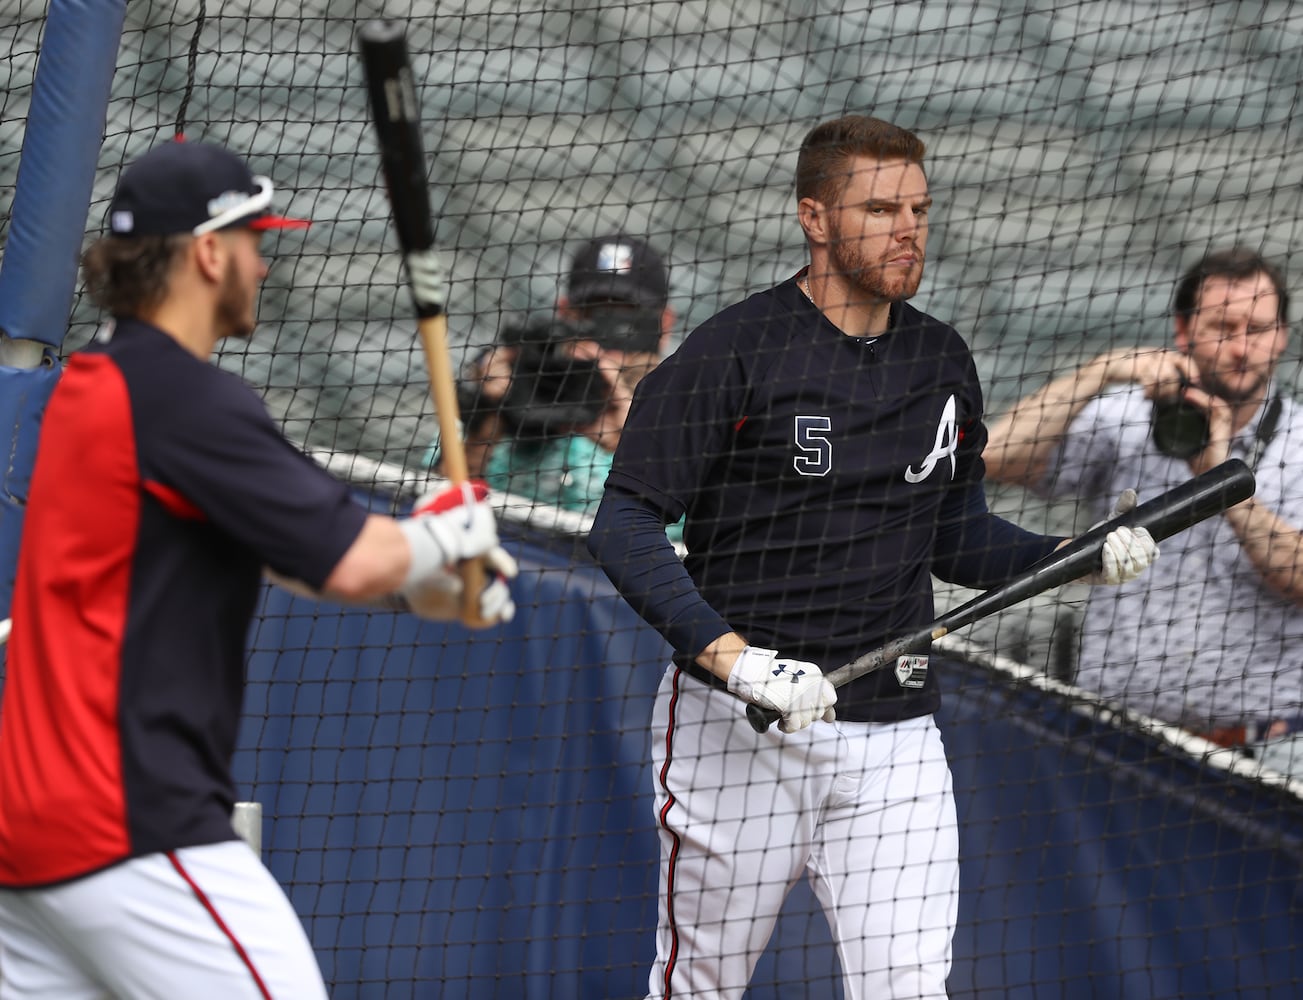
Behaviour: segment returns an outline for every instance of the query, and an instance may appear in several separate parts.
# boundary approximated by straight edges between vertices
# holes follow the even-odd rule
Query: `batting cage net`
[[[520,561],[515,620],[489,632],[313,602],[269,586],[249,637],[250,681],[237,773],[240,797],[263,806],[262,856],[296,905],[335,997],[639,997],[718,996],[820,996],[925,995],[938,967],[952,997],[1291,997],[1303,994],[1298,886],[1303,870],[1303,621],[1303,482],[1293,458],[1303,437],[1289,296],[1299,269],[1303,10],[1285,2],[666,0],[539,4],[502,0],[131,0],[120,31],[94,37],[117,54],[102,132],[93,107],[84,142],[99,151],[82,246],[104,233],[107,204],[124,164],[173,136],[230,146],[275,183],[275,208],[313,225],[268,236],[257,333],[221,344],[216,363],[252,383],[288,436],[384,513],[402,511],[446,472],[429,378],[385,186],[355,35],[373,17],[406,26],[467,458],[494,489],[507,546]],[[849,695],[830,771],[779,772],[775,746],[811,735],[753,734],[734,699],[670,662],[672,647],[610,582],[650,571],[652,555],[609,534],[598,554],[642,552],[609,575],[588,549],[594,513],[630,403],[651,390],[620,481],[665,516],[667,539],[738,632],[826,670],[927,624],[1015,571],[1017,539],[954,564],[929,563],[929,538],[948,535],[939,486],[975,475],[984,405],[990,509],[1031,531],[1072,536],[1106,517],[1124,485],[1149,501],[1226,458],[1243,460],[1257,480],[1254,503],[1174,532],[1147,574],[1122,585],[1050,587],[889,664]],[[973,366],[936,327],[896,306],[874,357],[847,358],[815,311],[828,284],[792,282],[811,259],[795,198],[797,152],[815,124],[865,114],[913,131],[926,145],[924,188],[905,188],[924,275],[908,305],[959,331]],[[58,162],[36,171],[25,149],[44,126],[35,85],[60,1],[11,0],[0,14],[0,237],[24,199],[61,200]],[[103,319],[78,285],[67,329],[51,340],[60,360],[89,341]],[[1178,371],[1202,384],[1188,398],[1204,421],[1156,429],[1154,399],[1173,398]],[[761,293],[727,335],[688,355],[684,338],[722,310]],[[936,692],[944,761],[922,717],[897,723]],[[842,422],[872,418],[894,444],[845,436]],[[868,229],[883,215],[879,191],[851,209]],[[1194,273],[1193,300],[1181,308],[1177,286]]]

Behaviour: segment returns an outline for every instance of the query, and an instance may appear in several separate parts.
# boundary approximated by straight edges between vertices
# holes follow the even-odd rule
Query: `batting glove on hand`
[[[462,483],[417,501],[412,516],[399,522],[412,550],[412,568],[403,588],[421,583],[426,576],[433,576],[441,568],[455,565],[464,560],[484,555],[498,544],[495,516],[487,500],[488,492],[486,484],[478,480]]]
[[[486,584],[480,595],[477,627],[488,627],[510,621],[514,616],[516,609],[507,582],[517,576],[518,568],[514,559],[502,547],[494,546],[483,556],[486,573]],[[452,570],[443,570],[422,583],[413,587],[402,594],[408,610],[422,618],[435,621],[458,621],[462,615],[462,595],[464,588],[462,579]]]
[[[1106,535],[1101,552],[1102,560],[1101,569],[1083,578],[1086,583],[1094,585],[1104,584],[1117,585],[1136,579],[1158,558],[1159,550],[1148,530],[1142,527],[1120,526]],[[1121,495],[1107,518],[1092,527],[1098,527],[1134,509],[1138,500],[1136,490],[1128,488]]]
[[[831,723],[835,718],[836,690],[814,663],[779,658],[777,651],[747,645],[734,664],[728,679],[728,690],[742,699],[780,713],[779,729],[785,733],[793,733],[808,726],[818,718]]]

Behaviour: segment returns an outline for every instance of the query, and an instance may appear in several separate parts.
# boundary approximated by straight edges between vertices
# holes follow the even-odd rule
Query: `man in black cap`
[[[48,404],[31,481],[16,576],[0,727],[0,994],[6,997],[321,998],[327,996],[312,948],[284,891],[231,827],[235,791],[231,770],[244,691],[244,644],[265,571],[332,599],[406,608],[431,619],[456,618],[462,584],[451,566],[481,556],[491,570],[478,610],[486,623],[510,619],[514,608],[504,580],[516,573],[512,559],[499,547],[492,509],[474,489],[444,494],[403,521],[371,513],[282,436],[255,393],[236,376],[208,363],[219,340],[253,333],[258,289],[268,270],[258,244],[264,230],[307,226],[271,212],[273,184],[221,147],[177,142],[156,147],[125,170],[109,209],[109,231],[82,258],[88,292],[112,317],[86,349],[73,355]]]
[[[612,382],[612,396],[596,424],[587,431],[609,456],[618,442],[635,386],[660,360],[672,331],[676,315],[668,301],[668,275],[662,259],[645,241],[621,233],[591,240],[575,253],[565,296],[558,302],[559,314],[587,329],[591,339],[578,341],[575,356],[595,360]]]
[[[595,511],[636,385],[659,361],[675,324],[675,313],[668,303],[669,277],[661,257],[642,239],[618,233],[586,241],[573,255],[565,292],[558,300],[556,321],[503,329],[498,344],[477,358],[463,387],[462,414],[467,430],[467,455],[474,472],[485,477],[491,488],[588,515]]]
[[[593,322],[604,320],[628,324],[624,345],[625,349],[660,353],[676,318],[668,302],[668,275],[660,256],[643,240],[622,234],[595,238],[582,246],[573,258],[566,294],[559,302],[560,313],[571,318]]]

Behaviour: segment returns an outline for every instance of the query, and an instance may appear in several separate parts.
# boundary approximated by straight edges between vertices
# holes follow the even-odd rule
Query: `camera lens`
[[[540,350],[527,346],[521,348],[513,372],[512,381],[501,403],[502,415],[519,437],[549,437],[572,433],[578,428],[597,419],[607,404],[607,383],[595,361],[571,357],[557,349]]]
[[[588,336],[605,349],[640,352],[658,352],[662,332],[660,313],[652,310],[617,306],[613,307],[590,307],[584,311]]]
[[[1186,459],[1206,448],[1210,438],[1210,430],[1207,413],[1182,399],[1157,400],[1153,405],[1152,435],[1155,446],[1164,454],[1179,459]]]

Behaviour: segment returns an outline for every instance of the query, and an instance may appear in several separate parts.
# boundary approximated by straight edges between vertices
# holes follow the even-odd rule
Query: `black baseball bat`
[[[469,479],[456,393],[456,381],[448,345],[447,322],[439,286],[443,279],[434,251],[434,235],[421,130],[421,118],[408,51],[405,26],[399,21],[373,20],[362,24],[357,35],[378,142],[385,184],[408,276],[440,432],[440,451],[446,476],[456,485]],[[462,622],[482,626],[477,605],[485,582],[482,560],[466,560],[458,569],[463,581]]]
[[[1101,568],[1104,537],[1120,525],[1146,528],[1157,543],[1254,495],[1256,484],[1252,471],[1241,459],[1231,459],[1119,516],[1088,530],[1000,587],[988,591],[943,614],[926,627],[893,640],[828,673],[827,678],[836,688],[895,662],[898,657],[923,648],[951,632],[1043,592],[1078,579]],[[754,731],[764,732],[782,715],[754,703],[747,705],[747,717]]]

